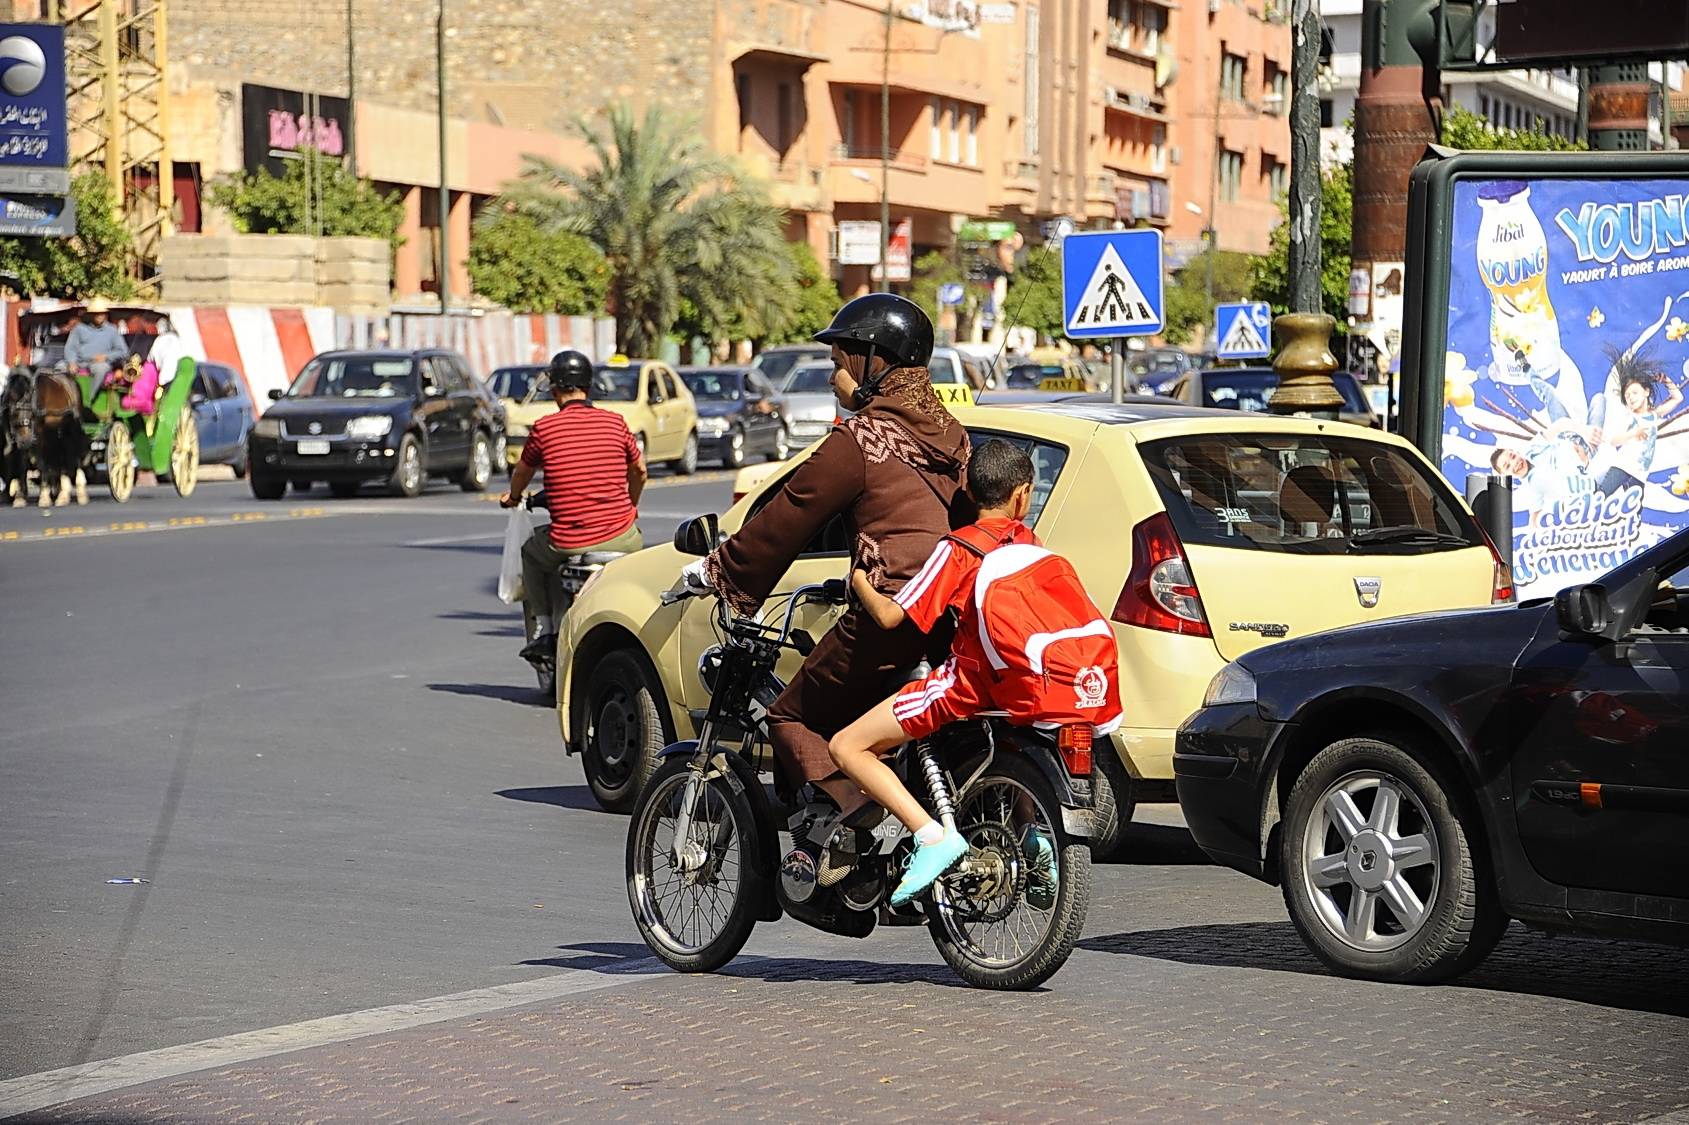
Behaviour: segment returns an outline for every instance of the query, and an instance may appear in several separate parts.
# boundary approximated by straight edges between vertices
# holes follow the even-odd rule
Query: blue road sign
[[[1271,310],[1266,302],[1219,303],[1216,307],[1215,339],[1217,343],[1215,354],[1217,359],[1242,359],[1267,357],[1271,352]]]
[[[0,165],[38,169],[63,169],[68,167],[67,116],[64,28],[63,24],[0,23]]]
[[[1154,228],[1124,231],[1074,232],[1063,241],[1063,314],[1066,335],[1073,338],[1118,337],[1155,334],[1163,328],[1164,316],[1162,233]]]

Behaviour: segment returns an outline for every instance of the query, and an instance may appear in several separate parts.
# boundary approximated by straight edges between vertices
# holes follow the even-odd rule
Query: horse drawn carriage
[[[191,494],[199,478],[199,438],[190,400],[194,387],[195,359],[185,353],[166,313],[152,308],[92,303],[25,312],[19,321],[23,370],[15,369],[4,393],[8,440],[6,486],[16,505],[26,500],[28,472],[32,466],[40,479],[40,505],[67,503],[73,484],[77,503],[86,503],[86,478],[89,471],[102,473],[112,498],[122,503],[130,498],[140,471],[152,471],[160,482],[169,480],[181,497]],[[114,364],[86,362],[84,357],[67,355],[67,343],[75,326],[97,313],[106,313],[121,334],[127,355]]]

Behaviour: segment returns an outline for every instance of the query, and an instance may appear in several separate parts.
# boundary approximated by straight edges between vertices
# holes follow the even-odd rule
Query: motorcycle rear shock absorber
[[[956,831],[955,809],[944,773],[928,743],[924,741],[917,745],[916,754],[936,809],[939,819],[947,831]]]

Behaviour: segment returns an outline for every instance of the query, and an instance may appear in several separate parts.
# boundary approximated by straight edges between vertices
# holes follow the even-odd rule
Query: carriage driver
[[[102,386],[107,374],[120,365],[128,355],[128,346],[122,333],[117,326],[108,322],[109,306],[103,299],[94,298],[85,305],[86,320],[82,320],[70,331],[65,347],[65,362],[72,372],[87,371],[95,378],[94,387]]]

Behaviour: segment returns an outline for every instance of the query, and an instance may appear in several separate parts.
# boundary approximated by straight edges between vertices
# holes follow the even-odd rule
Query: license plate
[[[330,443],[326,440],[302,440],[297,443],[297,453],[304,456],[327,455],[330,451]]]

